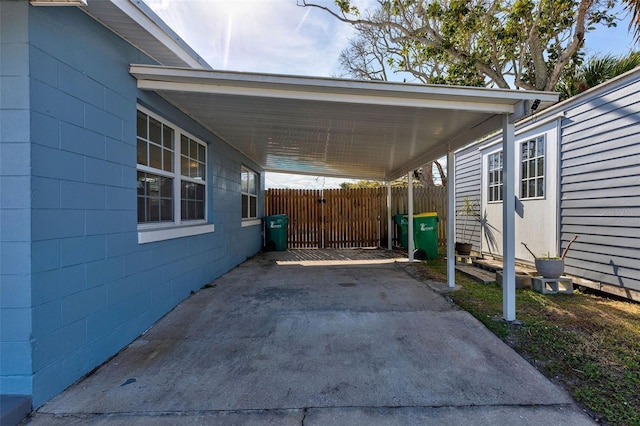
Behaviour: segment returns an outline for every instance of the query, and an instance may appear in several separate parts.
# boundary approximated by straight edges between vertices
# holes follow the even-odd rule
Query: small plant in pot
[[[461,239],[456,241],[455,245],[455,249],[458,254],[467,256],[471,253],[472,247],[472,241],[477,231],[479,223],[477,219],[481,217],[478,204],[468,198],[463,198],[464,203],[458,212],[458,216],[462,219],[462,226],[460,235]]]
[[[530,254],[534,257],[536,270],[538,274],[547,279],[558,279],[564,272],[564,260],[573,242],[577,239],[577,234],[569,243],[563,252],[561,256],[550,256],[549,253],[542,256],[538,256],[531,251],[525,243],[521,243]]]
[[[470,255],[473,246],[472,242],[478,230],[482,228],[482,232],[488,243],[490,255],[492,247],[497,247],[497,241],[494,232],[496,228],[489,224],[487,218],[486,213],[483,215],[478,204],[468,198],[463,198],[464,203],[462,207],[458,212],[457,216],[463,218],[461,231],[460,235],[461,239],[455,243],[455,249],[458,255],[466,256]]]

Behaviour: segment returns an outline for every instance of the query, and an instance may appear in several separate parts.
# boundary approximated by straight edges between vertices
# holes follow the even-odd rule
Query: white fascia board
[[[202,83],[180,82],[152,80],[138,80],[138,88],[142,90],[159,91],[173,91],[212,94],[271,98],[328,102],[361,104],[385,106],[479,112],[485,112],[493,114],[509,114],[513,112],[513,105],[509,104],[453,100],[429,99],[425,96],[416,97],[383,95],[378,94],[344,93],[297,90],[293,87],[285,88],[269,88],[219,85],[214,83],[208,84]]]
[[[369,82],[309,77],[210,71],[139,65],[131,65],[130,72],[138,81],[138,87],[143,90],[171,91],[176,90],[201,93],[270,97],[304,100],[357,103],[376,105],[398,106],[509,114],[515,113],[515,107],[524,100],[532,101],[538,99],[544,102],[555,102],[558,98],[557,93],[517,91],[512,90],[449,86],[406,84],[383,82]]]
[[[137,65],[133,64],[130,71],[136,78],[154,80],[191,81],[216,81],[216,84],[235,85],[254,85],[258,83],[263,84],[305,86],[311,88],[333,88],[337,90],[344,89],[389,92],[404,92],[417,96],[424,95],[442,98],[455,97],[459,99],[467,97],[473,100],[485,99],[486,103],[491,100],[503,103],[515,104],[524,100],[532,101],[538,99],[542,102],[556,102],[558,98],[558,93],[538,91],[526,91],[477,87],[406,83],[354,80],[330,78],[275,74],[264,74],[227,71],[199,70],[149,65]]]
[[[30,3],[33,6],[87,6],[87,0],[31,0]]]
[[[177,40],[178,36],[167,26],[163,27],[157,20],[153,18],[141,8],[143,6],[134,4],[132,0],[110,0],[112,4],[119,9],[137,23],[138,25],[170,50],[183,61],[191,67],[197,69],[207,69],[193,56],[196,52],[190,52]]]

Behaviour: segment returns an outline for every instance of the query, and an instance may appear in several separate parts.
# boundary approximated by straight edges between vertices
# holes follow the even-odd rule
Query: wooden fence
[[[387,189],[383,188],[374,188],[314,190],[269,189],[265,193],[265,215],[285,214],[289,217],[288,234],[288,248],[326,248],[387,247]],[[414,213],[429,212],[436,212],[439,218],[438,229],[438,245],[446,245],[446,189],[441,187],[430,188],[416,187],[414,191]],[[408,192],[406,188],[392,188],[392,197],[391,210],[392,218],[397,214],[407,213]],[[393,244],[398,244],[396,227],[393,225]]]

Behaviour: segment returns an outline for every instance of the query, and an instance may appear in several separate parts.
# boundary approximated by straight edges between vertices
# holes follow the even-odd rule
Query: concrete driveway
[[[584,425],[592,422],[562,389],[554,385],[471,316],[404,272],[404,263],[396,263],[389,252],[378,250],[307,250],[259,254],[184,301],[146,333],[101,368],[39,409],[26,423],[33,425],[93,424],[98,425],[160,424],[165,425],[219,424],[330,425],[402,425],[421,424],[456,425]]]

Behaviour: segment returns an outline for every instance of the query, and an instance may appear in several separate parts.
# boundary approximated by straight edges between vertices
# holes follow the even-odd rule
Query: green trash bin
[[[405,214],[397,214],[393,217],[397,226],[398,232],[398,237],[401,245],[404,249],[408,249],[408,216]]]
[[[265,246],[266,250],[287,251],[287,233],[288,217],[284,214],[280,214],[278,215],[267,216],[264,218],[265,226]]]
[[[423,251],[427,259],[433,259],[438,257],[438,239],[437,237],[438,229],[437,225],[438,221],[438,217],[436,212],[427,212],[415,215],[414,216],[414,235],[415,249]]]

